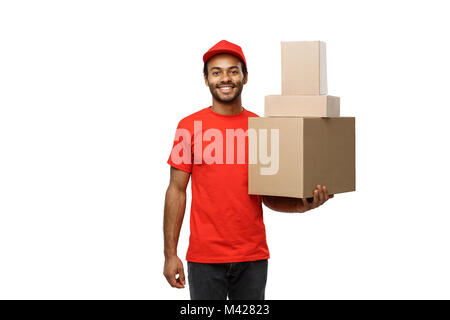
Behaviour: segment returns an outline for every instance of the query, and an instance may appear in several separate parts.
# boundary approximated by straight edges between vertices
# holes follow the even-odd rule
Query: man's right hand
[[[185,278],[183,265],[182,261],[178,258],[179,257],[175,255],[170,257],[166,257],[164,267],[164,271],[163,273],[169,283],[172,287],[179,288],[184,288],[185,286]],[[178,273],[179,277],[177,279],[176,276]]]

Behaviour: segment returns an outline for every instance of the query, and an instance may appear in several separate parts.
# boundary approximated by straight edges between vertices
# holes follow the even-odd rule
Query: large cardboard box
[[[265,111],[264,116],[267,117],[340,117],[340,98],[335,96],[323,95],[269,95],[265,97]]]
[[[249,151],[248,190],[249,194],[268,195],[304,198],[313,196],[313,190],[317,184],[325,185],[330,194],[355,191],[355,117],[319,118],[270,118],[252,117],[248,119]]]
[[[282,90],[282,95],[312,95],[327,94],[327,80],[326,57],[326,46],[324,42],[320,41],[292,41],[288,42],[284,41],[281,44]]]

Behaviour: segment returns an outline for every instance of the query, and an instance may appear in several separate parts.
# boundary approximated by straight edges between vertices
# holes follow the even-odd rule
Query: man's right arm
[[[170,171],[170,182],[166,192],[164,212],[164,224],[163,228],[164,232],[164,252],[165,258],[164,271],[164,275],[171,286],[179,288],[184,288],[185,282],[185,278],[183,264],[177,255],[177,247],[180,231],[185,213],[186,201],[186,190],[190,177],[190,173],[177,169],[171,166]],[[177,274],[179,274],[179,278],[175,278]]]

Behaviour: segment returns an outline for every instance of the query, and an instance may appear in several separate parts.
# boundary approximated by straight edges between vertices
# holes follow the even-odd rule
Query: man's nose
[[[231,78],[229,74],[227,72],[223,72],[225,73],[222,73],[221,79],[220,77],[221,82],[227,83],[231,82]]]

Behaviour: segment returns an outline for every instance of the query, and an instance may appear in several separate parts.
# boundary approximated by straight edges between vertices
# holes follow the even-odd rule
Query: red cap
[[[243,52],[240,46],[222,39],[221,41],[216,44],[207,51],[203,56],[203,62],[205,63],[212,57],[220,53],[228,53],[234,55],[239,58],[243,61],[246,66],[247,64]]]

